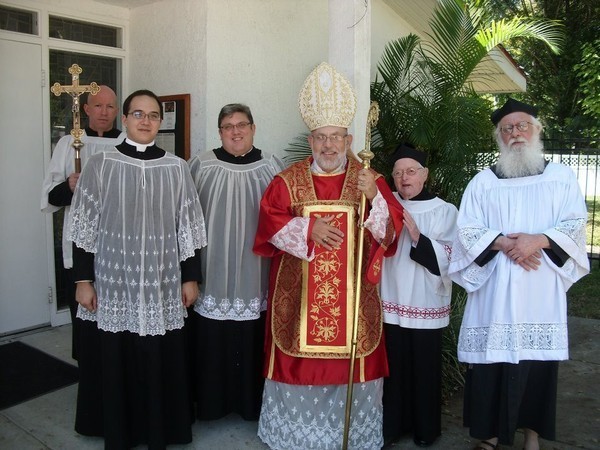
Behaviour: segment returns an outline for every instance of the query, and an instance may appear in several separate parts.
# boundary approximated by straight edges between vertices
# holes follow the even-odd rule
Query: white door
[[[0,335],[50,323],[50,314],[48,272],[48,248],[46,238],[46,217],[40,210],[41,185],[44,174],[44,156],[42,99],[48,89],[42,87],[42,50],[41,45],[0,40],[0,167],[0,311]]]

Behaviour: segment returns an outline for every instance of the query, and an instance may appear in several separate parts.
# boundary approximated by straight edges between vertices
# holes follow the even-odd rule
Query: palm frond
[[[284,149],[288,153],[283,159],[289,164],[303,160],[312,154],[307,138],[309,133],[302,133],[294,138],[292,142],[288,144],[288,148]]]
[[[509,20],[504,19],[492,22],[485,28],[478,30],[476,37],[478,41],[487,51],[512,39],[517,37],[532,38],[537,39],[547,44],[551,51],[557,54],[559,54],[564,43],[564,27],[559,21],[533,21],[515,17]]]

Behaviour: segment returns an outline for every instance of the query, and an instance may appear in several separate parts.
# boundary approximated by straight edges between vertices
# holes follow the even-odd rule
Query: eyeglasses
[[[160,113],[156,112],[144,113],[145,112],[138,110],[133,111],[127,114],[132,116],[137,120],[142,120],[146,118],[147,118],[151,121],[159,121],[161,120]]]
[[[530,125],[534,125],[531,123],[526,121],[522,121],[514,125],[510,124],[511,125],[505,125],[500,127],[501,132],[506,135],[508,135],[512,134],[515,127],[516,127],[518,131],[522,132],[526,132],[528,130],[529,126]]]
[[[326,135],[319,134],[317,135],[311,135],[314,140],[320,144],[323,144],[328,141],[332,143],[337,143],[341,142],[344,138],[348,136],[348,134],[344,135],[336,135],[336,134],[328,136]]]
[[[395,178],[401,178],[405,174],[410,177],[412,177],[416,175],[420,170],[425,169],[422,167],[418,167],[420,168],[408,168],[404,170],[399,170],[394,172],[392,175]]]
[[[239,122],[241,123],[233,124],[227,124],[220,127],[219,128],[224,131],[229,132],[234,131],[232,130],[237,129],[241,131],[245,131],[250,125],[253,125],[249,122]]]

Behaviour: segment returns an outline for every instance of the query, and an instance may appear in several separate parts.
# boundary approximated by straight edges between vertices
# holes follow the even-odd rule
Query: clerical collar
[[[340,165],[334,170],[330,172],[326,172],[319,167],[316,161],[317,160],[313,158],[313,160],[311,164],[311,172],[315,174],[322,175],[338,175],[344,172],[346,167],[347,162],[347,158],[348,157],[344,156],[344,159]]]
[[[431,193],[424,187],[421,192],[412,198],[405,201],[421,201],[430,200],[436,197]],[[401,194],[397,194],[401,196],[399,197],[402,198]]]
[[[243,155],[236,156],[229,153],[222,147],[213,150],[214,153],[219,160],[229,163],[242,165],[243,164],[247,164],[258,161],[262,159],[262,151],[254,147]]]
[[[135,147],[137,152],[145,152],[147,147],[152,147],[155,143],[154,139],[151,143],[146,144],[140,144],[126,137],[125,142],[128,144]]]
[[[85,132],[88,137],[92,137],[113,138],[118,138],[121,133],[121,131],[116,128],[112,128],[111,130],[104,132],[102,136],[99,136],[98,132],[92,129],[88,127],[85,128]]]

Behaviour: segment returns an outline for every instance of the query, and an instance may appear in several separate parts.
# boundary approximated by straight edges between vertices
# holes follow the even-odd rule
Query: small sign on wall
[[[164,115],[163,120],[156,139],[156,143],[159,147],[184,159],[188,160],[190,156],[190,94],[179,94],[177,95],[159,96],[159,100],[161,101]]]

